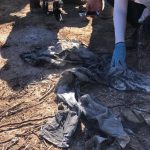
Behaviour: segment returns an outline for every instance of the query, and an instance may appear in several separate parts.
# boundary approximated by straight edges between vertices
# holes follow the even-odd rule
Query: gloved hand
[[[125,61],[126,57],[126,47],[124,42],[120,42],[116,44],[115,47],[113,54],[111,63],[111,67],[121,68],[125,69],[126,67],[126,59]]]

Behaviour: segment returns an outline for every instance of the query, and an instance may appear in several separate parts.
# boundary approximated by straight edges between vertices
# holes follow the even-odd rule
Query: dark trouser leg
[[[145,7],[144,5],[136,3],[130,0],[129,0],[128,5],[127,19],[130,24],[135,27],[138,27],[139,23],[138,24],[138,20],[142,14],[143,11]],[[114,6],[114,0],[107,0],[110,5],[113,6]]]
[[[137,27],[139,25],[138,20],[142,14],[144,9],[145,9],[145,6],[141,4],[139,4],[129,0],[127,17],[128,22],[132,24],[130,25],[134,25],[132,26]]]
[[[34,9],[40,8],[41,7],[40,4],[40,0],[30,0],[30,6],[31,10]]]
[[[47,15],[48,9],[48,0],[43,0],[43,5],[42,6],[44,13],[46,13]]]
[[[149,16],[144,20],[143,25],[144,34],[150,37],[150,16]]]

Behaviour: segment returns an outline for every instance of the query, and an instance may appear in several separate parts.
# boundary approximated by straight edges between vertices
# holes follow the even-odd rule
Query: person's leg
[[[48,12],[48,0],[43,0],[43,2],[42,6],[43,12],[47,14]]]
[[[150,37],[150,16],[149,16],[144,20],[143,25],[144,34],[145,34]]]
[[[31,11],[33,9],[37,9],[41,7],[40,4],[40,0],[30,0],[30,5]]]
[[[143,12],[143,11],[145,8],[145,6],[141,4],[136,3],[130,0],[129,0],[128,4],[128,8],[127,19],[130,24],[135,27],[138,27],[139,24],[138,21]]]

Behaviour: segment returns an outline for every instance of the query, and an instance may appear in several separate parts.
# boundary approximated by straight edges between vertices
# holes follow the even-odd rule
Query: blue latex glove
[[[111,63],[111,67],[121,68],[125,69],[126,67],[126,59],[125,61],[126,57],[126,47],[124,42],[120,42],[116,44],[115,47],[113,54],[113,55]]]

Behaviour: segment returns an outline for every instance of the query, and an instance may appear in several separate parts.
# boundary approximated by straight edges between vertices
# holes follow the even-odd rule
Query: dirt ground
[[[29,65],[22,61],[19,56],[21,53],[38,49],[46,49],[55,43],[59,40],[76,40],[81,42],[86,45],[96,53],[111,53],[113,49],[114,37],[114,32],[112,19],[104,20],[97,18],[93,19],[89,17],[85,20],[81,19],[78,15],[78,6],[72,5],[65,5],[63,13],[64,22],[57,22],[53,16],[47,16],[41,12],[30,13],[30,9],[28,0],[7,0],[3,1],[1,0],[0,3],[0,149],[5,150],[57,150],[59,149],[47,143],[40,138],[40,128],[50,117],[54,116],[57,111],[57,107],[55,95],[54,93],[55,87],[62,71],[61,69],[55,69],[37,68]],[[119,92],[110,88],[100,86],[90,89],[90,94],[98,97],[103,100],[102,103],[109,107],[113,107],[112,110],[117,116],[122,111],[123,107],[115,107],[115,105],[125,104],[129,103],[130,104],[138,100],[146,99],[150,99],[149,94]],[[150,129],[147,127],[142,127],[137,134],[139,138],[139,140],[143,147],[141,150],[148,150],[150,138]],[[136,106],[149,109],[149,105],[145,104],[137,104]],[[131,59],[132,61],[129,60],[129,65],[135,66],[136,60]],[[89,92],[90,86],[88,87],[82,87],[83,92]],[[134,52],[128,54],[130,59],[136,53]],[[133,29],[129,27],[128,32],[132,31]],[[81,144],[79,141],[73,145]],[[72,149],[76,149],[74,146]]]

